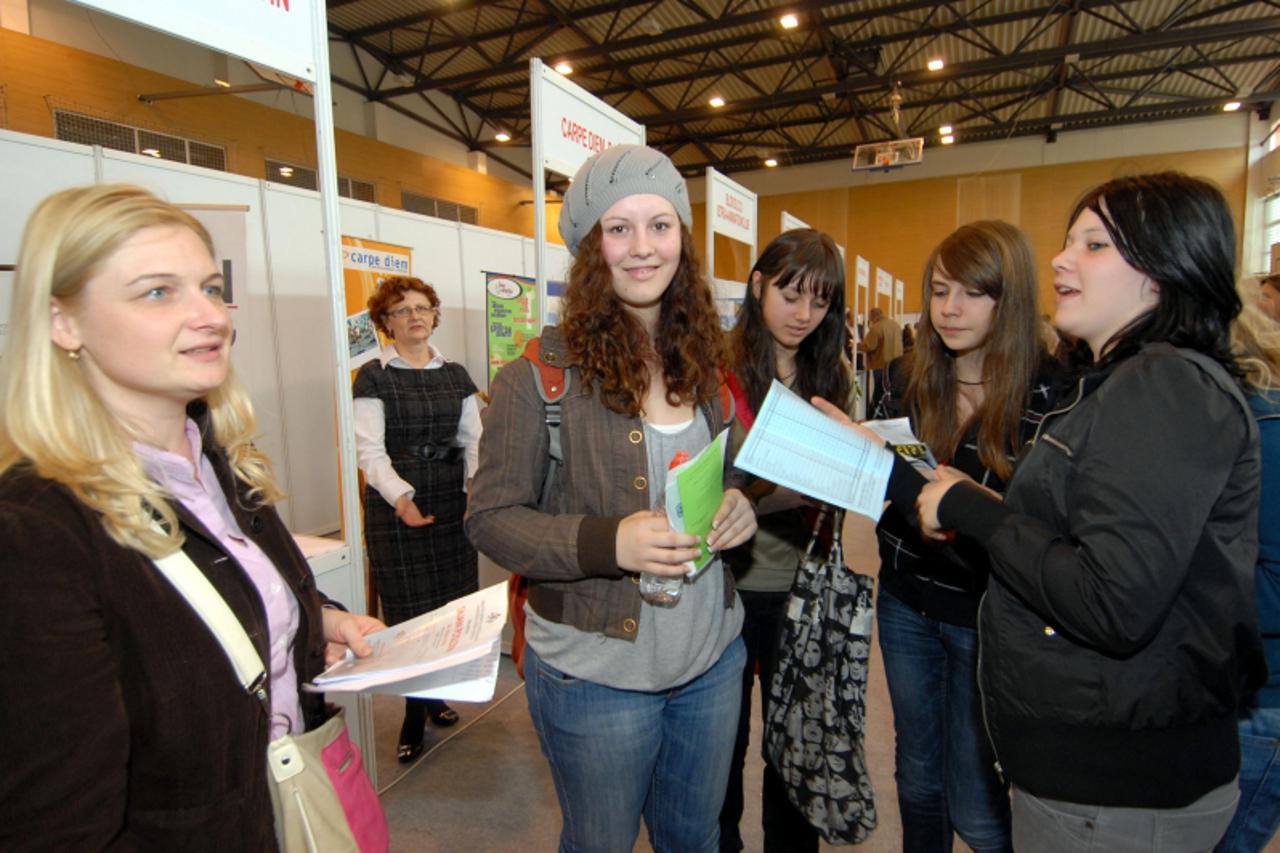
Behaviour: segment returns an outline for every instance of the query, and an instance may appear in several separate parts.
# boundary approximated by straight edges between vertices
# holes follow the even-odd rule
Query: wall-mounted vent
[[[221,146],[123,124],[79,113],[59,109],[54,111],[55,137],[60,140],[89,145],[99,145],[105,148],[132,153],[223,171],[227,171],[226,149]]]
[[[478,224],[478,209],[455,202],[417,194],[407,191],[402,191],[402,205],[403,209],[420,214],[473,225]]]

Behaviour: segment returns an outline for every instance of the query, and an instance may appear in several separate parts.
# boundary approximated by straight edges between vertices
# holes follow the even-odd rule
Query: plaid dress
[[[375,489],[365,486],[364,499],[366,544],[387,624],[400,623],[478,589],[477,554],[463,530],[465,462],[459,450],[453,460],[428,460],[409,448],[447,448],[455,439],[464,400],[477,390],[463,366],[451,361],[433,370],[385,367],[377,359],[363,366],[356,376],[352,395],[382,400],[384,412],[386,449],[397,474],[415,488],[414,502],[423,515],[435,515],[435,523],[418,529],[407,526],[396,517],[394,508]]]

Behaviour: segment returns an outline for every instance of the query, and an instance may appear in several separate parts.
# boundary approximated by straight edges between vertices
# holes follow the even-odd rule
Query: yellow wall
[[[957,226],[958,181],[963,175],[764,197],[760,198],[760,238],[762,246],[780,232],[780,214],[784,209],[846,245],[850,293],[852,288],[854,256],[861,254],[873,267],[871,287],[874,292],[874,267],[882,266],[904,281],[905,311],[915,312],[921,309],[921,271],[930,250]],[[1238,251],[1246,192],[1246,152],[1242,149],[1223,149],[1093,161],[1020,169],[1021,183],[1020,225],[1029,236],[1039,262],[1041,312],[1053,314],[1051,257],[1059,250],[1067,224],[1066,219],[1079,196],[1093,186],[1119,175],[1174,169],[1213,180],[1224,191],[1236,222]]]
[[[197,88],[192,83],[0,27],[0,84],[3,94],[0,127],[43,137],[53,137],[53,109],[64,109],[156,131],[226,146],[229,171],[254,178],[264,178],[266,158],[315,168],[315,126],[307,119],[233,96],[201,97],[161,101],[149,106],[137,101],[138,94]],[[527,236],[533,235],[533,206],[519,202],[531,199],[531,186],[506,181],[339,129],[334,136],[339,174],[376,184],[378,204],[398,209],[402,189],[477,207],[481,226]],[[557,207],[548,216],[558,215]]]

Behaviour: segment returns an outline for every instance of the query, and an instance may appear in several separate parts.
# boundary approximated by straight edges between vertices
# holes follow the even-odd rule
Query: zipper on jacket
[[[977,668],[977,676],[976,681],[980,699],[980,706],[984,731],[991,747],[994,760],[994,768],[1002,784],[1008,785],[991,730],[988,717],[987,698],[983,685],[982,672],[982,662],[984,646],[982,636],[982,613],[988,593],[984,592],[980,599],[977,614],[976,626],[978,645]]]
[[[1068,413],[1080,403],[1083,397],[1084,376],[1078,380],[1076,397],[1070,403],[1063,407],[1055,409],[1045,414],[1037,426],[1036,431],[1029,443],[1033,445],[1041,438],[1041,434],[1045,426],[1052,417]],[[1071,450],[1060,442],[1054,442],[1056,446],[1064,450],[1071,456]],[[1050,438],[1046,436],[1046,441]]]
[[[1070,447],[1069,447],[1064,443],[1050,435],[1047,434],[1043,436],[1043,440],[1047,443],[1061,450],[1069,458],[1073,458],[1074,454]]]

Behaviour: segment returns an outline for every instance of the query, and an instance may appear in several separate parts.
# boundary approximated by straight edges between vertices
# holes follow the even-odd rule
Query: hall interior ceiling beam
[[[955,126],[959,142],[1041,133],[1050,141],[1070,130],[1210,114],[1232,96],[1259,110],[1280,77],[1280,3],[1233,0],[953,0],[805,0],[785,8],[760,0],[404,0],[327,0],[331,38],[348,43],[359,59],[361,80],[339,83],[498,158],[502,152],[492,135],[499,128],[528,144],[528,58],[574,64],[574,81],[647,127],[650,141],[672,153],[686,174],[713,166],[725,172],[757,167],[769,153],[789,162],[846,158],[857,144],[894,137],[889,92],[901,91],[902,130],[936,143],[929,131],[945,123]],[[800,27],[785,31],[776,21],[783,10],[799,15]],[[937,55],[947,63],[940,72],[927,71],[924,61]],[[712,93],[726,99],[719,109],[706,103]],[[458,108],[454,119],[440,107],[451,100]]]

